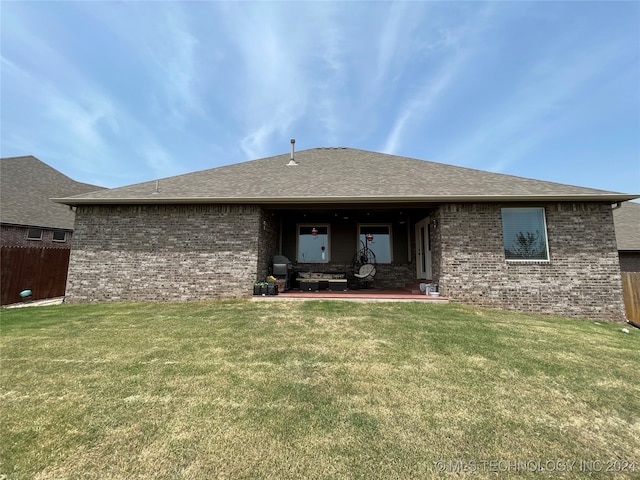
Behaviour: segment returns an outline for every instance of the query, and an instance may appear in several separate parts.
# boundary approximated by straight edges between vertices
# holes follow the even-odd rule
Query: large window
[[[329,225],[298,225],[297,263],[325,263],[329,262],[330,253],[329,250]]]
[[[508,260],[542,260],[544,261],[549,260],[548,246],[545,217],[543,208],[503,208],[502,213],[503,235],[504,240],[505,258]]]
[[[379,263],[392,263],[392,250],[391,227],[388,225],[358,225],[359,250],[360,249],[366,246],[374,253],[376,262]]]

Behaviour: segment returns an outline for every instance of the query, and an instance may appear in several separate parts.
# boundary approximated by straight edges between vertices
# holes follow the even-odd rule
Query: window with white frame
[[[375,254],[376,263],[392,263],[392,248],[391,225],[359,225],[358,228],[359,249],[366,247],[370,249]]]
[[[297,248],[297,263],[328,263],[330,258],[329,244],[330,236],[330,232],[329,225],[312,225],[298,225]]]
[[[43,230],[40,228],[29,228],[27,232],[27,239],[30,240],[42,240],[43,236]]]
[[[59,230],[54,230],[53,233],[52,240],[55,242],[66,242],[67,240],[67,232]]]
[[[506,260],[515,261],[549,261],[549,254],[545,214],[544,208],[531,207],[533,208],[502,208],[502,216],[503,236],[505,255]]]

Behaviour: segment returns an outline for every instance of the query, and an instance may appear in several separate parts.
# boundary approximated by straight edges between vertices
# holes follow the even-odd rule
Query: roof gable
[[[68,177],[33,156],[0,158],[0,223],[66,229],[73,229],[74,221],[74,214],[68,207],[49,200],[53,197],[70,196],[103,188],[97,186],[74,181]]]
[[[405,157],[349,148],[315,148],[295,153],[296,166],[288,166],[290,155],[285,154],[211,169],[149,182],[63,199],[64,203],[72,204],[91,203],[209,203],[225,202],[280,203],[302,202],[325,203],[458,201],[547,199],[626,200],[635,196],[587,188],[560,184],[471,169]]]

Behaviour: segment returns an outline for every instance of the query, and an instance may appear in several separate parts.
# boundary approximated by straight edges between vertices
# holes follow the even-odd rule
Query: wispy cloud
[[[419,29],[423,35],[430,35],[427,31],[430,25],[422,23],[427,18],[428,4],[413,4],[409,2],[395,2],[390,4],[388,9],[380,20],[384,22],[377,38],[377,56],[375,66],[375,75],[370,83],[373,92],[378,92],[383,88],[388,88],[388,84],[397,82],[403,73],[412,62],[418,53],[416,49],[416,38],[420,38]]]
[[[616,42],[607,44],[583,45],[577,50],[570,46],[571,38],[557,39],[557,47],[567,54],[554,58],[546,57],[532,65],[520,75],[519,80],[510,90],[502,92],[501,102],[481,116],[475,130],[467,133],[455,147],[443,154],[443,162],[470,164],[479,152],[484,152],[483,158],[493,158],[491,163],[484,162],[478,166],[497,172],[504,172],[514,163],[524,157],[542,143],[561,134],[562,129],[583,120],[575,116],[580,109],[565,108],[590,91],[594,92],[605,82],[609,72],[615,71],[614,66],[630,47]]]
[[[2,19],[2,154],[35,154],[86,181],[89,172],[104,179],[96,182],[115,186],[284,152],[294,136],[300,149],[326,145],[344,145],[514,173],[541,151],[547,152],[552,142],[575,151],[561,133],[601,132],[607,122],[619,162],[626,163],[637,152],[638,96],[636,85],[640,76],[638,53],[638,4],[585,2],[578,7],[561,3],[492,2],[4,2]],[[609,139],[602,137],[602,151],[610,152]]]
[[[146,112],[134,111],[135,103],[123,103],[123,99],[105,90],[103,78],[88,75],[79,69],[72,55],[62,55],[55,42],[45,42],[45,31],[34,28],[27,22],[35,20],[22,11],[16,11],[12,17],[12,39],[19,43],[30,59],[31,65],[17,64],[11,51],[2,53],[3,78],[11,78],[11,101],[20,101],[23,109],[29,111],[28,121],[34,134],[30,140],[11,132],[20,127],[16,118],[12,124],[5,124],[4,138],[21,145],[25,153],[39,154],[45,144],[49,158],[74,165],[77,170],[86,173],[100,169],[109,169],[109,178],[102,184],[125,181],[180,171],[180,167],[163,144],[165,139],[158,136]],[[173,10],[162,17],[167,21],[146,26],[159,29],[158,38],[172,38],[161,45],[155,44],[148,50],[125,35],[125,43],[143,54],[137,58],[144,58],[155,72],[150,78],[161,79],[163,99],[162,113],[155,112],[159,118],[174,117],[174,126],[188,115],[199,113],[199,103],[191,82],[195,74],[192,67],[194,43],[184,29],[180,12]],[[149,170],[141,172],[139,178],[131,177],[134,164],[147,166]],[[110,11],[113,16],[122,12]],[[166,48],[166,57],[160,54]],[[3,53],[13,56],[7,59]]]
[[[188,27],[186,17],[179,4],[165,4],[159,13],[160,17],[159,22],[152,26],[147,24],[151,29],[147,33],[144,46],[160,73],[153,78],[161,81],[160,86],[164,95],[169,110],[174,119],[183,122],[192,114],[203,115],[202,103],[197,90],[198,78],[196,51],[198,42]]]
[[[101,151],[106,148],[106,144],[103,131],[108,128],[114,134],[118,127],[118,122],[114,114],[114,108],[104,97],[94,94],[72,99],[63,95],[50,93],[45,97],[46,107],[44,114],[51,119],[54,124],[63,125],[70,138],[88,152],[93,151]]]
[[[435,75],[429,78],[415,96],[409,99],[403,106],[401,111],[393,124],[391,131],[386,140],[383,150],[386,153],[396,153],[402,141],[403,136],[409,124],[414,123],[420,118],[428,114],[439,100],[444,91],[448,88],[452,80],[460,69],[464,58],[459,56],[449,62]]]
[[[316,16],[319,20],[316,24],[317,28],[313,35],[319,40],[318,71],[322,72],[314,78],[312,65],[307,66],[308,72],[306,76],[310,83],[312,101],[315,105],[318,122],[323,128],[328,144],[335,144],[344,133],[344,116],[341,110],[346,107],[347,97],[345,90],[349,69],[347,61],[348,50],[345,46],[347,39],[339,21],[340,12],[336,7],[316,11]]]
[[[137,100],[146,102],[146,108],[150,109],[160,118],[166,118],[165,123],[181,127],[192,116],[207,116],[201,102],[205,83],[198,66],[203,64],[198,57],[199,52],[206,50],[201,46],[191,25],[192,18],[186,14],[182,3],[166,2],[159,2],[153,5],[145,2],[134,2],[117,4],[88,2],[81,5],[84,12],[111,35],[112,41],[117,43],[135,61],[133,73],[138,75],[137,81],[146,80],[143,98]],[[129,72],[118,72],[123,76]]]
[[[298,41],[295,36],[295,28],[287,24],[286,18],[262,4],[257,8],[248,11],[245,4],[217,4],[219,13],[224,17],[219,20],[233,40],[233,50],[230,54],[235,56],[240,62],[232,73],[235,77],[236,89],[243,93],[243,101],[236,103],[233,113],[245,132],[241,140],[241,146],[248,158],[255,158],[265,155],[268,151],[269,142],[275,134],[283,134],[290,130],[291,125],[304,114],[308,99],[308,86],[305,82],[303,65],[305,50],[304,42]]]
[[[387,153],[397,153],[403,143],[403,139],[419,130],[416,126],[426,121],[447,99],[446,94],[448,90],[452,89],[465,69],[490,22],[495,6],[491,4],[484,4],[479,8],[462,16],[459,24],[450,24],[448,28],[441,27],[438,21],[419,25],[420,28],[429,32],[422,32],[422,45],[413,45],[411,51],[415,58],[407,58],[406,62],[424,63],[424,68],[420,70],[420,76],[413,82],[407,82],[407,78],[403,78],[403,84],[414,83],[419,85],[414,92],[409,92],[400,106],[384,144],[383,151]],[[391,27],[390,35],[395,35],[395,27]]]

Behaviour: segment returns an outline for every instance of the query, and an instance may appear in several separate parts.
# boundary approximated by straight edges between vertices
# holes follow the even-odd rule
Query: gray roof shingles
[[[623,202],[620,208],[613,210],[616,237],[618,250],[629,251],[640,251],[640,203],[630,202]]]
[[[320,203],[405,202],[552,199],[577,199],[611,201],[629,200],[635,196],[625,194],[524,178],[369,151],[342,147],[338,148],[316,148],[296,152],[297,166],[288,166],[290,153],[206,170],[159,180],[159,191],[155,194],[156,182],[152,181],[58,200],[68,204],[115,203],[208,203],[228,202],[279,203],[306,202]]]
[[[41,227],[65,229],[73,229],[75,214],[65,205],[51,201],[51,197],[61,197],[75,195],[103,188],[93,185],[76,182],[33,156],[0,158],[0,223],[25,226]]]

